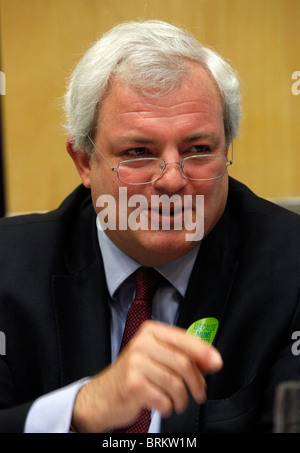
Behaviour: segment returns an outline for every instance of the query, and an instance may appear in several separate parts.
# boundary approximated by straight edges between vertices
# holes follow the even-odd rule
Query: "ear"
[[[229,161],[233,162],[233,140],[232,138],[228,145],[227,149],[225,153],[225,155]],[[230,150],[231,147],[231,152]]]
[[[83,184],[86,188],[90,188],[91,186],[90,175],[91,171],[90,162],[90,157],[86,152],[80,151],[75,151],[74,148],[72,138],[70,138],[72,137],[68,138],[66,144],[66,148],[74,163],[81,178]]]

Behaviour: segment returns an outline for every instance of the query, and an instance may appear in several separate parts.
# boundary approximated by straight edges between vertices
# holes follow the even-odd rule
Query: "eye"
[[[147,154],[148,152],[148,150],[147,149],[143,147],[138,147],[140,148],[135,148],[129,149],[126,151],[126,155],[127,154],[134,157],[142,156]]]
[[[206,145],[194,145],[188,150],[193,154],[198,154],[200,153],[207,154],[211,152],[211,147]]]

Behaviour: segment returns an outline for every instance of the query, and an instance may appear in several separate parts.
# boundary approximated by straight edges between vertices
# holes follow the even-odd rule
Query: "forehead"
[[[223,110],[221,96],[215,83],[207,72],[199,65],[191,65],[191,70],[180,84],[167,94],[159,96],[155,95],[155,89],[153,96],[146,96],[133,87],[128,85],[121,77],[117,78],[112,82],[108,91],[101,105],[99,113],[99,127],[101,130],[101,126],[118,124],[119,129],[123,125],[127,127],[131,124],[135,124],[140,123],[144,125],[152,125],[154,120],[161,120],[163,124],[172,122],[175,126],[188,123],[192,121],[206,123],[218,122],[223,124]]]

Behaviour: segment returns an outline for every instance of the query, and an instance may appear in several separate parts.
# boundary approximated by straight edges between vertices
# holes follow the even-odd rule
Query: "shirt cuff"
[[[74,401],[79,389],[91,379],[89,378],[84,378],[67,386],[44,395],[37,399],[32,405],[28,413],[25,424],[24,433],[69,433]]]

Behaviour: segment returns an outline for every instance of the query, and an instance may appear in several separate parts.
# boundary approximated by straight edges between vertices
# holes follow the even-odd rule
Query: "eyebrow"
[[[201,133],[196,133],[186,137],[183,141],[186,143],[188,143],[199,140],[204,138],[209,139],[214,143],[212,144],[216,144],[219,140],[217,136],[214,132],[199,132]]]
[[[155,140],[151,138],[146,138],[141,136],[133,135],[130,135],[126,136],[122,136],[117,138],[116,141],[117,144],[122,146],[123,145],[127,145],[130,143],[137,143],[146,145],[149,144],[155,144]],[[217,136],[214,132],[203,132],[205,131],[193,134],[192,134],[184,138],[183,141],[185,143],[190,143],[194,141],[196,141],[203,138],[210,139],[214,145],[218,143],[219,140]]]
[[[131,136],[130,135],[128,136],[119,137],[116,139],[116,143],[119,145],[125,145],[129,143],[152,144],[156,141],[152,140],[154,139],[142,137],[136,136],[135,135]]]

